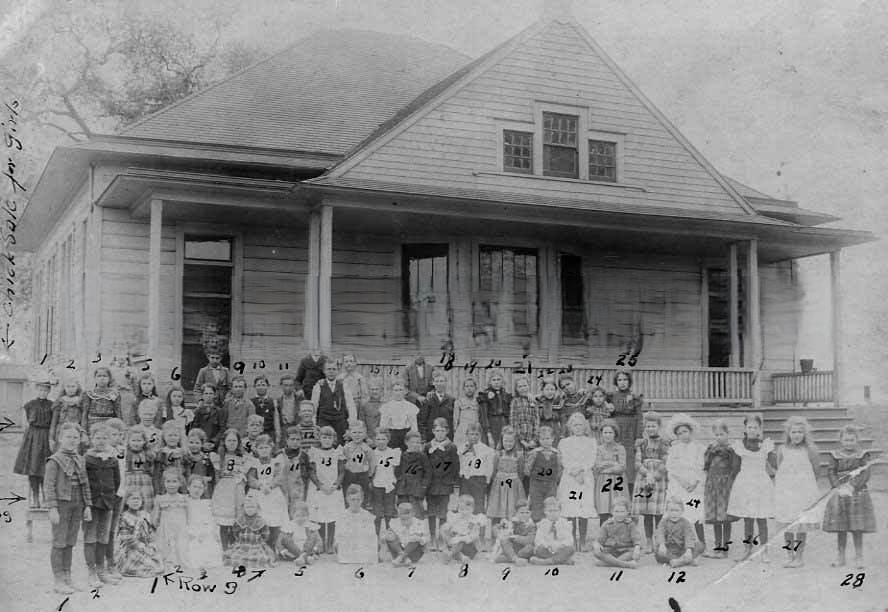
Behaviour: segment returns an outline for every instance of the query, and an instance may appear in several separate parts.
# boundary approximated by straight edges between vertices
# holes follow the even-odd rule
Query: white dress
[[[374,515],[362,508],[357,514],[347,511],[343,512],[341,518],[337,521],[335,538],[337,554],[337,559],[340,563],[375,564],[378,560],[378,550]]]
[[[781,448],[782,458],[775,477],[776,489],[776,520],[781,523],[791,523],[800,522],[798,531],[813,527],[819,522],[814,511],[808,509],[818,501],[820,494],[815,475],[805,447],[789,447],[785,445]]]
[[[771,439],[764,439],[758,451],[753,452],[744,446],[742,440],[734,441],[734,450],[741,459],[741,467],[732,487],[727,514],[742,518],[770,518],[775,516],[774,491],[774,485],[766,471],[767,454],[775,448]]]
[[[335,489],[328,494],[319,490],[312,482],[308,486],[307,500],[310,520],[319,523],[335,522],[341,517],[345,510],[344,498],[341,491]],[[314,464],[319,483],[334,486],[338,477],[338,462],[343,459],[341,447],[326,449],[314,447],[309,450],[309,461]]]
[[[670,448],[666,463],[668,476],[667,499],[672,496],[676,496],[684,502],[684,517],[693,524],[697,522],[703,522],[705,517],[703,505],[704,501],[704,461],[705,447],[699,443],[692,440],[686,444],[676,439]],[[691,491],[681,486],[673,476],[677,477],[688,483],[698,482],[697,486]]]
[[[212,512],[212,502],[208,499],[196,499],[188,498],[188,527],[185,566],[192,569],[201,569],[222,567],[222,552],[219,537],[219,530]]]
[[[569,436],[561,440],[558,446],[564,469],[558,489],[558,498],[562,505],[562,516],[570,518],[593,518],[598,516],[595,507],[595,481],[593,469],[597,452],[597,444],[594,438],[587,436]],[[570,474],[577,470],[582,470],[583,483]]]
[[[279,527],[289,520],[288,507],[287,501],[280,487],[276,482],[276,478],[283,468],[279,458],[274,458],[269,463],[263,464],[257,458],[253,466],[256,470],[260,488],[251,490],[248,495],[256,499],[260,509],[260,514],[269,527]],[[268,493],[263,493],[262,490],[265,486],[269,487]]]

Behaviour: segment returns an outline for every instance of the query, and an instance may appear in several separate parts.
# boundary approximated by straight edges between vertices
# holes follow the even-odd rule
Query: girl
[[[853,425],[847,425],[840,430],[839,440],[841,448],[830,453],[828,472],[831,487],[837,488],[828,501],[823,521],[823,531],[837,533],[838,558],[831,564],[835,567],[845,566],[848,531],[852,533],[855,550],[855,565],[859,568],[863,569],[863,533],[871,533],[876,531],[875,520],[872,501],[867,486],[870,474],[867,463],[871,460],[871,453],[860,449],[858,428]]]
[[[607,401],[605,391],[601,386],[596,386],[591,391],[591,401],[587,406],[585,414],[593,436],[599,442],[601,438],[600,432],[601,427],[605,420],[610,418],[614,410],[614,405]]]
[[[563,462],[564,472],[558,488],[558,498],[561,504],[562,515],[571,522],[574,536],[574,547],[576,551],[585,552],[585,544],[588,527],[588,519],[597,517],[595,506],[595,497],[596,483],[594,475],[594,466],[597,454],[597,444],[594,438],[588,435],[588,424],[582,412],[574,412],[568,419],[566,425],[570,435],[562,439],[558,447]]]
[[[391,390],[393,398],[380,406],[380,417],[377,430],[386,429],[389,433],[390,441],[391,448],[406,449],[405,438],[408,431],[418,431],[418,419],[419,407],[405,399],[406,388],[401,381],[394,381]]]
[[[348,506],[338,519],[339,527],[335,547],[339,563],[350,563],[371,564],[378,562],[377,538],[375,533],[374,518],[373,514],[362,508],[363,494],[361,487],[356,484],[352,484],[347,488],[346,495]]]
[[[268,545],[269,533],[269,528],[259,513],[258,501],[252,497],[247,497],[242,500],[242,512],[231,528],[233,538],[231,546],[223,552],[223,563],[228,566],[237,567],[241,565],[252,568],[264,568],[275,567],[275,554],[272,548]]]
[[[538,445],[537,436],[539,425],[539,413],[530,396],[530,381],[524,376],[517,378],[515,382],[515,396],[510,403],[509,423],[516,431],[519,443],[526,453]]]
[[[173,384],[170,388],[166,396],[166,403],[159,412],[161,423],[160,427],[168,421],[173,421],[178,425],[180,432],[180,441],[184,444],[187,438],[187,431],[194,419],[194,411],[184,406],[185,396],[184,389],[179,385]]]
[[[223,431],[220,411],[216,401],[216,388],[212,385],[206,382],[201,388],[201,395],[189,429],[198,428],[202,430],[206,437],[204,441],[204,451],[213,452],[218,448],[219,437]]]
[[[156,455],[154,475],[154,485],[155,491],[161,491],[165,488],[163,482],[165,472],[170,469],[177,470],[180,474],[184,485],[184,475],[185,469],[184,462],[185,450],[181,447],[180,430],[175,421],[167,421],[163,426],[161,433],[162,445]]]
[[[206,490],[204,478],[196,474],[192,474],[188,479],[187,517],[188,517],[185,566],[194,569],[202,569],[215,567],[221,564],[222,558],[222,551],[218,532],[212,514],[211,501],[206,498]]]
[[[599,523],[603,526],[613,513],[614,502],[619,498],[625,499],[625,494],[615,489],[615,484],[624,482],[626,466],[626,453],[625,448],[619,441],[621,433],[618,424],[613,419],[606,419],[601,426],[601,442],[598,446],[595,461],[593,468],[596,480],[599,485],[595,487],[595,504],[599,517]],[[605,487],[601,484],[606,483],[610,479],[610,486]],[[626,513],[631,509],[631,504]]]
[[[611,395],[609,401],[614,407],[611,417],[616,421],[621,433],[621,442],[626,451],[627,466],[625,478],[629,485],[626,490],[631,493],[635,479],[635,467],[637,463],[635,459],[635,441],[642,437],[644,403],[642,395],[631,392],[632,376],[630,372],[620,371],[615,374],[613,381],[616,389]]]
[[[680,413],[673,416],[671,420],[670,429],[676,438],[669,449],[666,464],[668,476],[667,497],[676,497],[685,503],[684,516],[694,527],[698,542],[705,550],[705,536],[703,527],[704,513],[704,480],[705,474],[703,469],[705,449],[702,445],[692,439],[697,425],[689,415]]]
[[[490,372],[489,379],[489,387],[478,394],[479,412],[483,414],[488,424],[487,434],[488,438],[488,445],[492,448],[498,448],[501,440],[501,430],[507,425],[512,397],[504,388],[505,382],[502,370],[495,369]]]
[[[167,566],[183,565],[187,557],[185,546],[188,529],[188,519],[187,514],[188,502],[187,497],[179,492],[183,485],[181,473],[178,469],[172,468],[164,471],[162,480],[164,493],[155,496],[155,506],[152,516],[154,524],[157,528],[158,549]]]
[[[430,539],[430,550],[437,550],[439,545],[436,535],[436,528],[439,522],[443,524],[446,519],[449,499],[457,482],[460,466],[458,453],[456,447],[447,437],[448,430],[446,418],[440,417],[434,420],[432,429],[433,439],[427,444],[427,451],[432,473],[426,495],[426,499]]]
[[[117,584],[120,580],[114,571],[106,572],[106,559],[108,569],[111,570],[111,556],[106,554],[109,546],[113,512],[117,501],[117,491],[121,483],[120,472],[116,454],[110,446],[110,429],[104,424],[94,425],[91,439],[92,445],[85,455],[85,464],[91,495],[91,510],[92,520],[83,524],[84,538],[84,554],[89,574],[90,586],[99,587],[106,583]]]
[[[69,594],[80,589],[72,584],[71,573],[72,553],[82,521],[91,522],[91,494],[84,459],[77,451],[81,437],[79,427],[73,423],[66,423],[61,426],[59,433],[59,450],[47,459],[45,475],[45,500],[49,519],[52,526],[52,549],[50,559],[55,581],[55,589],[56,593]]]
[[[153,426],[159,429],[163,423],[163,411],[159,395],[156,388],[156,382],[154,376],[150,373],[144,373],[139,376],[138,381],[134,390],[135,394],[135,402],[136,406],[140,405],[143,400],[155,400],[158,407],[153,424]]]
[[[141,401],[138,407],[137,412],[139,420],[139,424],[144,430],[146,438],[146,444],[155,454],[163,446],[162,431],[154,425],[159,406],[156,399],[146,399]]]
[[[46,461],[51,454],[50,443],[50,433],[53,416],[52,402],[46,398],[50,389],[50,382],[41,380],[35,383],[38,397],[27,402],[23,407],[28,425],[15,461],[13,472],[17,474],[29,476],[30,494],[29,504],[31,508],[40,507],[40,493],[42,486]]]
[[[805,418],[798,416],[791,416],[784,425],[784,444],[769,455],[769,462],[775,474],[775,515],[779,528],[785,528],[784,536],[786,541],[787,557],[784,567],[800,567],[804,565],[803,556],[807,531],[819,528],[818,521],[811,516],[810,508],[815,505],[820,496],[817,484],[817,475],[819,464],[819,454],[811,437],[810,426]]]
[[[209,453],[204,450],[206,442],[206,436],[202,429],[194,428],[188,433],[187,450],[183,458],[184,475],[189,481],[192,475],[204,479],[203,495],[208,499],[212,496],[212,491],[215,478],[215,471]]]
[[[644,437],[635,441],[635,470],[638,480],[633,499],[633,515],[644,515],[644,527],[648,545],[645,553],[649,554],[653,552],[652,537],[656,526],[660,521],[665,510],[667,482],[667,471],[665,462],[669,451],[669,444],[660,436],[661,418],[655,411],[644,413]],[[615,480],[612,488],[616,488],[617,484]]]
[[[95,388],[86,393],[83,403],[83,412],[81,424],[87,434],[90,432],[90,428],[94,425],[112,418],[121,418],[120,397],[117,391],[112,387],[113,381],[110,370],[106,367],[98,367],[94,372]]]
[[[269,527],[269,545],[274,549],[282,525],[289,519],[287,501],[281,489],[282,469],[282,460],[272,458],[272,452],[273,446],[272,437],[266,434],[261,434],[255,444],[256,459],[255,463],[256,477],[249,482],[249,486],[253,489],[250,493],[255,496],[259,504],[261,514]]]
[[[76,423],[79,427],[82,421],[83,411],[83,398],[80,384],[75,378],[69,378],[64,382],[62,395],[57,398],[52,407],[52,417],[50,427],[50,447],[54,452],[58,447],[58,435],[61,425],[68,422]]]
[[[762,438],[762,417],[758,414],[747,414],[744,418],[745,431],[743,441],[734,443],[734,449],[741,460],[741,466],[732,488],[727,512],[732,516],[744,519],[745,550],[741,562],[751,555],[753,547],[753,526],[757,523],[759,532],[758,539],[761,545],[765,548],[768,537],[767,517],[774,517],[774,485],[767,471],[767,456],[774,448],[772,440]],[[768,562],[766,547],[762,554],[762,562]]]
[[[541,394],[536,399],[537,408],[539,412],[540,426],[547,426],[551,428],[555,437],[556,445],[562,437],[562,416],[561,403],[562,399],[559,395],[555,379],[548,377],[542,380]]]
[[[579,412],[586,416],[591,399],[589,392],[584,389],[577,387],[572,375],[568,373],[562,373],[558,379],[558,387],[561,391],[560,410],[560,415],[565,425],[568,418],[575,412]]]
[[[364,401],[368,398],[369,392],[367,382],[363,375],[357,370],[358,362],[355,353],[347,353],[342,356],[342,363],[343,371],[339,378],[343,383],[347,392],[351,394],[355,406],[361,406]]]
[[[139,492],[141,500],[140,507],[150,514],[153,510],[155,493],[153,482],[153,475],[155,459],[155,454],[147,445],[145,429],[141,426],[137,425],[130,428],[127,443],[127,450],[125,458],[124,489],[128,492],[135,491]]]
[[[219,529],[220,540],[223,551],[227,550],[233,541],[232,527],[234,526],[238,509],[242,505],[248,473],[253,467],[252,461],[243,454],[241,446],[241,437],[239,431],[235,429],[228,429],[223,436],[219,451],[215,456],[214,467],[217,477],[212,499],[213,514]]]
[[[462,390],[463,394],[454,401],[454,431],[453,442],[460,448],[464,447],[467,440],[466,433],[467,427],[471,424],[477,424],[481,426],[483,440],[486,439],[488,425],[482,421],[482,416],[477,399],[477,383],[473,378],[468,378],[463,381]]]
[[[255,446],[259,438],[263,433],[264,420],[262,416],[256,414],[252,414],[247,419],[247,431],[242,440],[242,447],[246,455],[256,458],[256,451]]]
[[[728,546],[731,536],[731,522],[736,519],[728,514],[728,507],[732,486],[740,467],[740,459],[730,444],[727,425],[724,420],[719,419],[713,423],[712,428],[715,440],[705,451],[703,468],[706,475],[704,490],[704,510],[706,522],[713,524],[715,546],[712,551],[702,555],[709,558],[726,558]]]
[[[127,505],[120,518],[116,540],[118,551],[117,557],[118,569],[122,575],[144,578],[162,574],[164,570],[163,560],[154,543],[153,534],[154,530],[148,513],[143,508],[143,500],[139,490],[128,490],[125,500]]]
[[[507,425],[501,429],[501,448],[496,452],[494,460],[494,475],[490,490],[487,513],[490,518],[502,521],[508,521],[515,516],[519,502],[525,501],[526,497],[522,479],[525,457],[523,450],[518,447],[515,431],[512,427]]]
[[[563,470],[563,466],[559,451],[553,447],[554,435],[550,427],[544,426],[539,429],[539,446],[528,453],[526,465],[526,474],[530,480],[528,491],[529,503],[534,521],[538,522],[544,518],[544,503],[545,499],[556,495],[558,486]]]
[[[335,446],[336,432],[331,426],[320,427],[320,447],[309,450],[309,475],[310,483],[307,495],[307,499],[310,509],[310,520],[320,524],[320,533],[323,543],[323,553],[328,554],[333,552],[333,548],[336,524],[343,512],[343,506],[339,491],[342,483],[345,461],[341,447]]]

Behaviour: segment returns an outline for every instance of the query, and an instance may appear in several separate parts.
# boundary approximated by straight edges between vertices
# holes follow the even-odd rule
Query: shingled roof
[[[306,37],[283,51],[228,78],[123,130],[120,135],[138,138],[323,153],[343,155],[427,89],[466,65],[471,58],[444,45],[432,44],[410,36],[351,30],[323,30]]]

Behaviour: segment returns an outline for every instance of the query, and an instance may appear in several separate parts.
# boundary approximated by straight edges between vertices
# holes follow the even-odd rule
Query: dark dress
[[[529,478],[528,501],[533,519],[536,523],[544,518],[544,500],[549,497],[557,497],[558,484],[561,478],[562,468],[561,456],[558,450],[553,448],[546,451],[541,447],[537,447],[528,454],[526,462],[526,473]]]
[[[51,455],[49,442],[50,438],[50,426],[52,419],[52,402],[47,399],[32,399],[25,404],[24,409],[28,423],[28,427],[25,433],[12,471],[17,474],[43,478],[46,460]]]
[[[823,532],[859,531],[864,532],[876,532],[876,527],[873,506],[867,486],[870,474],[869,468],[863,469],[857,476],[849,477],[850,471],[863,467],[870,459],[870,453],[863,451],[855,451],[848,453],[842,450],[830,452],[828,475],[832,488],[847,483],[850,487],[850,495],[840,495],[838,491],[833,493],[827,504],[822,525]]]
[[[614,410],[611,416],[616,422],[621,431],[619,441],[626,450],[626,471],[625,478],[630,483],[635,483],[635,441],[642,437],[643,424],[642,417],[644,409],[643,397],[630,391],[625,392],[617,390],[611,394],[609,401],[614,405]],[[633,396],[631,401],[627,399],[629,394]]]
[[[297,384],[301,385],[303,393],[306,398],[310,398],[315,385],[319,381],[325,377],[324,371],[327,359],[325,356],[321,356],[316,362],[310,355],[306,355],[299,363],[295,379]]]
[[[407,451],[401,456],[400,473],[396,486],[397,499],[399,503],[405,501],[413,503],[416,518],[424,518],[424,513],[422,509],[422,501],[425,497],[432,475],[432,467],[427,453],[422,451],[413,452]]]
[[[479,407],[479,413],[485,414],[489,425],[489,430],[494,439],[493,449],[500,447],[501,437],[501,430],[508,422],[512,397],[510,394],[503,389],[496,390],[489,386],[488,388],[478,393],[477,399]]]
[[[705,522],[710,523],[732,521],[738,518],[728,515],[728,505],[733,482],[740,468],[740,459],[730,444],[721,445],[716,443],[711,443],[704,453],[704,470],[706,474],[704,489],[704,504]]]

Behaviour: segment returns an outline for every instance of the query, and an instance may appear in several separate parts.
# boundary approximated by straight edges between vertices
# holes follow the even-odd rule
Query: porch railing
[[[771,376],[773,387],[773,398],[775,403],[797,403],[820,402],[834,402],[833,375],[832,369],[807,373],[776,373]]]
[[[636,368],[631,370],[633,378],[633,389],[644,395],[646,399],[662,402],[691,402],[741,404],[752,404],[753,370],[737,368]],[[530,378],[533,392],[538,393],[544,376],[556,377],[562,372],[570,372],[581,386],[591,386],[599,384],[609,391],[614,388],[613,377],[618,369],[613,367],[579,367],[555,366],[531,364]],[[487,386],[491,370],[487,363],[479,361],[475,367],[459,365],[445,371],[448,381],[448,391],[454,395],[458,394],[466,378],[474,378],[480,390]],[[402,379],[405,367],[403,363],[390,363],[363,364],[359,367],[364,376],[377,376],[383,379],[387,390],[394,379]],[[503,367],[506,389],[513,390],[513,380],[519,376],[528,376],[527,368]],[[440,365],[431,366],[443,369]]]

